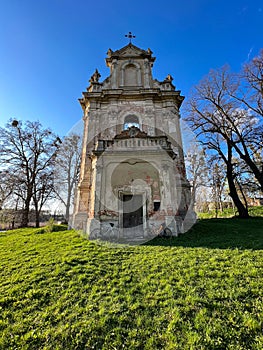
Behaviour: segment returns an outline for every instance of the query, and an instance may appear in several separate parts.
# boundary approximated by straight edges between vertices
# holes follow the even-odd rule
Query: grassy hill
[[[0,233],[0,259],[1,263],[0,304],[0,349],[132,349],[235,349],[263,349],[263,218],[254,218],[249,220],[227,219],[202,220],[188,233],[172,240],[156,239],[142,246],[130,246],[117,247],[89,242],[73,231],[64,231],[45,233],[38,229],[24,229]]]

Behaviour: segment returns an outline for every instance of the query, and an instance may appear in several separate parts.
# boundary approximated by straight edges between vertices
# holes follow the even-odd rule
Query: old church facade
[[[100,75],[97,69],[90,79],[90,84],[80,100],[84,115],[84,127],[82,157],[79,182],[75,197],[73,220],[73,227],[84,231],[90,239],[97,238],[111,232],[119,239],[132,237],[145,238],[150,237],[161,224],[165,224],[175,235],[186,230],[195,217],[189,212],[190,200],[190,187],[186,177],[180,125],[180,117],[179,110],[184,98],[173,84],[173,78],[169,75],[161,82],[152,77],[152,67],[155,60],[150,49],[143,50],[130,43],[119,50],[114,51],[108,49],[106,63],[110,70],[110,76],[100,83]]]

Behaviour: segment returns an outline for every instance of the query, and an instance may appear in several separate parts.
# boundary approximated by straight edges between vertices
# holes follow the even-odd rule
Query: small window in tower
[[[154,210],[155,212],[159,210],[160,208],[160,201],[154,201],[153,205],[154,203]]]
[[[126,116],[124,121],[124,125],[123,129],[126,130],[133,126],[137,127],[135,128],[140,128],[138,117],[134,115],[130,115]]]

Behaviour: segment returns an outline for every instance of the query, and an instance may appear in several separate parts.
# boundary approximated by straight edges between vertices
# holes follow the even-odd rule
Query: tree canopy
[[[52,184],[53,168],[59,146],[61,142],[60,138],[49,129],[43,127],[40,122],[34,122],[28,121],[24,123],[16,120],[10,120],[5,128],[0,128],[0,154],[1,168],[10,175],[8,178],[10,187],[10,182],[12,182],[12,192],[22,204],[23,213],[22,214],[21,226],[25,228],[28,224],[29,218],[30,205],[33,200],[36,213],[36,226],[39,224],[37,216],[43,205],[50,195]]]
[[[229,187],[230,195],[238,209],[240,217],[247,217],[248,213],[237,193],[235,166],[237,158],[243,163],[247,178],[253,176],[259,188],[263,193],[263,159],[262,161],[263,150],[263,49],[259,55],[248,63],[244,65],[242,71],[237,74],[232,72],[228,66],[225,66],[216,70],[211,70],[207,76],[194,88],[191,95],[188,100],[186,121],[197,134],[199,141],[210,150],[214,152],[224,161],[227,171],[227,176]]]

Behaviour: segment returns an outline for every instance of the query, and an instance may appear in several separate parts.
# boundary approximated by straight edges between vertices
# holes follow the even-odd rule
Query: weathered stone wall
[[[91,83],[80,102],[83,109],[84,131],[82,157],[79,186],[75,201],[74,224],[89,232],[95,227],[99,227],[109,220],[114,220],[115,225],[121,228],[123,218],[121,196],[125,193],[137,193],[143,196],[143,230],[148,230],[151,225],[158,224],[162,221],[171,222],[176,226],[175,217],[182,220],[188,208],[190,201],[190,191],[189,184],[185,177],[185,170],[181,136],[179,111],[183,98],[172,83],[172,78],[169,74],[164,81],[160,82],[152,78],[151,68],[155,59],[149,49],[145,51],[130,44],[120,50],[115,51],[109,50],[106,62],[110,69],[110,76],[101,83],[98,80],[100,76],[97,70],[91,78]],[[123,132],[125,121],[130,119],[138,121],[136,127],[143,133],[140,140],[136,135],[125,136]],[[160,205],[159,210],[154,211],[154,201]],[[124,140],[115,139],[119,135],[124,135]]]

